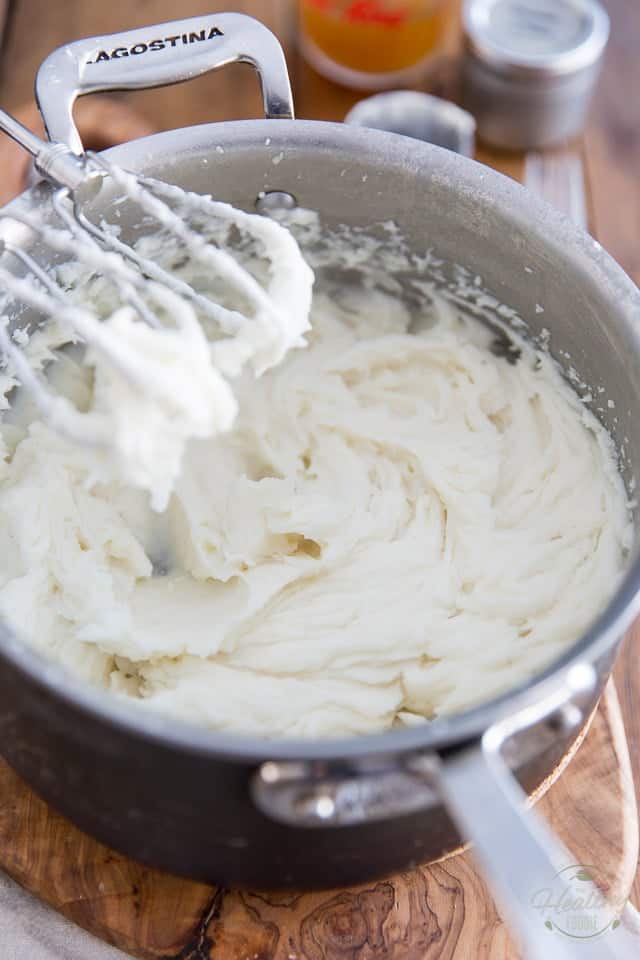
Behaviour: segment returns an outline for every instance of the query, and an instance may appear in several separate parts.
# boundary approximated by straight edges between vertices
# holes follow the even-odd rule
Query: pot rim
[[[591,662],[614,648],[640,611],[640,556],[637,549],[619,586],[600,616],[576,642],[540,673],[495,698],[456,715],[437,718],[420,727],[335,739],[269,739],[241,734],[214,731],[140,706],[97,688],[89,688],[57,664],[51,662],[0,621],[0,655],[33,684],[83,713],[147,740],[160,741],[166,746],[215,758],[257,763],[271,759],[345,759],[439,749],[479,737],[489,726],[559,689],[572,666]],[[105,151],[105,156],[133,169],[151,169],[156,161],[176,166],[188,154],[210,154],[215,147],[265,150],[267,158],[295,146],[339,154],[343,163],[353,156],[435,178],[463,195],[470,195],[528,230],[553,237],[555,243],[583,259],[616,305],[615,317],[625,325],[640,354],[640,291],[600,244],[557,211],[511,179],[475,161],[421,141],[386,132],[321,121],[269,119],[211,123],[158,133]]]

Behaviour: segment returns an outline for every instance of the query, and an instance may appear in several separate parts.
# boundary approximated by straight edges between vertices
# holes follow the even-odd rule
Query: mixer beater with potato
[[[115,408],[121,400],[119,429],[113,422],[114,409],[83,412],[65,397],[52,393],[25,352],[34,323],[9,331],[7,319],[0,326],[0,346],[9,388],[19,382],[29,390],[45,422],[75,441],[114,449],[128,481],[151,490],[154,507],[164,508],[186,439],[229,430],[237,407],[228,381],[250,363],[257,375],[280,362],[290,347],[304,345],[314,277],[290,232],[273,220],[157,180],[125,171],[97,154],[78,155],[61,142],[45,142],[4,111],[0,111],[0,128],[33,155],[36,169],[57,189],[51,194],[55,223],[45,223],[40,213],[15,204],[0,217],[24,228],[25,242],[2,241],[5,265],[0,264],[0,285],[6,297],[55,322],[60,344],[81,341],[107,368],[108,394]],[[235,48],[232,37],[237,14],[216,16],[215,43],[180,72],[169,49],[163,61],[157,61],[154,84],[145,73],[144,85],[157,85],[220,66],[232,60],[253,59]],[[99,71],[103,63],[91,63],[96,43],[109,49],[116,37],[81,41],[53,53],[41,66],[36,87],[40,106],[55,90],[55,78],[68,69],[69,51],[74,55],[77,74],[76,95],[102,88],[99,81],[82,79],[88,67]],[[178,267],[188,266],[194,284],[122,238],[123,203],[129,222],[134,212],[155,250],[179,252]],[[257,22],[242,18],[243,51],[259,42],[262,59],[283,57],[270,32]],[[114,193],[112,222],[93,221],[89,213],[93,199],[108,186]],[[92,289],[97,278],[112,288],[102,317],[82,293],[86,282]],[[36,243],[54,252],[60,264],[56,274],[45,270],[28,248]],[[263,284],[242,260],[248,249],[269,267]],[[195,18],[171,25],[185,37],[194,36]],[[288,103],[288,91],[263,90],[270,103]],[[136,87],[143,82],[134,70],[118,85]],[[138,424],[130,415],[131,403],[147,406]],[[82,149],[71,134],[63,139]]]

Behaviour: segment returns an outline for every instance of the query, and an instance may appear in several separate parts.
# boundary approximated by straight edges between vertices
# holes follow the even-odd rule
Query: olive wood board
[[[83,834],[39,799],[7,765],[0,761],[0,869],[80,926],[137,958],[152,960],[473,960],[513,960],[517,955],[469,851],[462,850],[441,861],[354,888],[309,893],[301,892],[271,893],[223,889],[185,880],[140,865]],[[539,792],[537,807],[570,849],[577,863],[598,864],[598,876],[616,899],[626,897],[632,887],[638,856],[638,819],[626,740],[616,690],[610,683],[587,731]]]

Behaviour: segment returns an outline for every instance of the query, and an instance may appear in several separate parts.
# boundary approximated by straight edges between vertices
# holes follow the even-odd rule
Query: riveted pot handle
[[[36,78],[36,97],[50,139],[65,144],[77,155],[83,154],[83,146],[73,118],[73,105],[78,96],[111,90],[148,88],[181,82],[234,62],[247,62],[257,70],[261,84],[266,118],[293,118],[293,102],[285,58],[277,38],[266,26],[249,16],[233,13],[221,13],[174,21],[114,34],[84,39],[62,46],[50,54],[41,65]]]
[[[425,753],[402,758],[394,757],[379,758],[373,765],[359,759],[338,769],[304,761],[272,761],[262,764],[251,780],[251,792],[254,803],[264,815],[277,822],[300,828],[336,828],[373,822],[426,810],[437,805],[439,798],[433,787],[436,759],[433,755]]]

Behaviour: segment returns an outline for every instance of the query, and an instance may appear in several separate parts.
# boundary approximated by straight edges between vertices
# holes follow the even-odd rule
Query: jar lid
[[[472,115],[449,101],[422,92],[410,90],[395,90],[385,92],[359,101],[346,115],[344,123],[386,131],[422,140],[470,157],[474,155],[476,123]]]
[[[609,16],[597,0],[465,0],[463,18],[467,48],[478,58],[498,72],[514,76],[542,79],[564,76],[575,73],[592,66],[601,58],[609,36]]]

